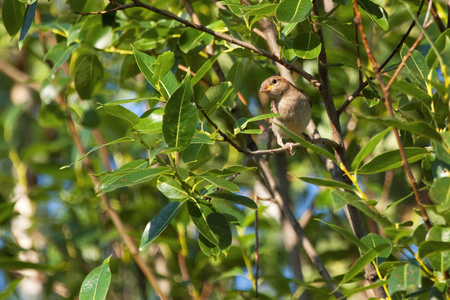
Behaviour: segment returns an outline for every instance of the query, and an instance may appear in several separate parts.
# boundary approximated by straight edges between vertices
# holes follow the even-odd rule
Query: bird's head
[[[289,90],[291,85],[288,80],[280,76],[272,76],[268,78],[261,84],[260,92],[264,92],[264,93],[268,94],[269,97],[275,100],[280,100],[284,94],[285,93]]]

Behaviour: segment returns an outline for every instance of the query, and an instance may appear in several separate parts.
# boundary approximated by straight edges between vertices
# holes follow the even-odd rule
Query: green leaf
[[[229,82],[224,82],[220,84],[212,87],[207,90],[205,94],[200,101],[199,104],[203,109],[206,114],[209,115],[216,111],[227,99],[233,91],[233,85]]]
[[[446,42],[449,37],[450,39],[450,29],[446,29],[443,33],[442,32],[435,42],[436,49],[440,52],[439,56],[445,48],[445,47],[448,42]],[[435,51],[432,47],[427,55],[426,59],[426,63],[428,67],[428,68],[432,69],[438,57],[437,56]]]
[[[355,114],[358,118],[362,119],[378,124],[389,127],[393,127],[398,129],[407,131],[417,135],[422,136],[428,139],[432,139],[438,142],[442,142],[442,138],[438,132],[428,124],[424,122],[419,121],[413,122],[402,122],[394,118],[387,117],[383,118],[372,117],[364,116],[360,114]]]
[[[16,0],[5,0],[3,4],[2,15],[3,23],[7,31],[11,38],[12,38],[17,34],[21,27],[24,16],[25,10],[25,5],[21,3]]]
[[[442,212],[450,209],[450,177],[444,177],[436,179],[436,180],[431,187],[430,192],[430,196],[433,201],[436,205],[437,210],[438,212]]]
[[[159,107],[159,108],[152,109],[144,113],[139,119],[138,123],[133,127],[139,132],[148,134],[155,133],[161,133],[162,131],[162,127],[164,108]]]
[[[193,140],[192,138],[191,144],[214,144],[214,142],[208,134],[199,132],[195,132],[194,135]]]
[[[51,69],[47,78],[50,80],[60,66],[67,61],[73,52],[75,50],[79,48],[81,44],[77,43],[73,44],[68,47],[66,46],[66,42],[62,42],[57,45],[62,45],[59,47],[54,47],[49,50],[45,56],[44,59],[49,59],[54,61],[54,63],[52,69]]]
[[[165,176],[160,176],[158,179],[157,183],[157,187],[160,192],[168,198],[171,199],[185,199],[189,197],[188,193],[183,189],[180,183],[171,177]]]
[[[355,190],[355,188],[356,187],[345,184],[345,183],[327,179],[311,177],[296,177],[299,179],[305,182],[320,186],[323,186],[335,188],[341,188],[349,190]]]
[[[338,226],[333,224],[327,223],[319,219],[315,219],[318,221],[330,227],[334,230],[338,232],[340,234],[349,242],[354,245],[358,247],[362,250],[365,251],[369,250],[369,248],[366,243],[364,243],[356,237],[353,233],[346,230]]]
[[[399,150],[392,150],[381,154],[377,156],[357,170],[359,174],[374,174],[401,167],[403,165],[401,156]],[[409,147],[404,148],[409,164],[413,163],[423,159],[430,154],[426,149],[421,148]]]
[[[246,10],[245,16],[262,16],[267,17],[267,15],[269,15],[274,14],[278,6],[278,4],[265,3],[261,3],[261,4],[252,5],[247,7]]]
[[[425,242],[421,243],[419,247],[419,255],[423,258],[428,257],[431,264],[437,271],[443,273],[449,270],[450,266],[450,227],[444,227],[434,225],[429,231]]]
[[[178,89],[174,92],[166,104],[163,117],[162,129],[165,141],[169,147],[179,147],[181,150],[187,147],[190,143],[193,137],[197,120],[197,112],[195,106],[191,101],[193,97],[193,89],[190,80],[190,75],[189,71]]]
[[[209,257],[213,256],[215,259],[221,252],[221,251],[217,246],[212,243],[207,239],[200,233],[199,232],[198,243],[201,250],[205,255]]]
[[[163,54],[158,56],[155,62],[152,67],[153,68],[153,72],[152,81],[155,82],[159,83],[163,78],[170,70],[175,62],[174,53],[170,51],[168,51],[163,53]]]
[[[218,54],[213,56],[208,59],[200,68],[193,77],[191,81],[191,85],[194,86],[200,81],[211,68],[218,58],[221,53]]]
[[[392,130],[389,128],[381,132],[374,137],[367,143],[363,146],[363,147],[358,153],[353,161],[351,166],[354,170],[358,169],[361,163],[375,148],[381,141],[386,134]]]
[[[381,245],[387,244],[388,246],[389,247],[380,252],[376,259],[376,264],[379,265],[385,261],[386,261],[390,254],[392,250],[392,246],[390,241],[388,239],[384,238],[377,234],[373,233],[369,233],[368,235],[364,236],[361,240],[364,244],[368,246],[368,248],[374,248]],[[363,249],[362,253],[366,252]]]
[[[140,120],[138,116],[129,110],[124,107],[120,105],[116,105],[112,106],[100,106],[100,108],[103,108],[107,113],[117,117],[129,123],[133,126],[139,123]]]
[[[224,250],[231,245],[232,237],[230,227],[226,219],[212,204],[199,200],[194,201],[188,200],[187,204],[190,216],[195,225],[201,234],[209,241],[215,245],[221,250]]]
[[[209,194],[206,196],[213,198],[211,199],[216,199],[234,203],[242,205],[252,209],[257,209],[257,206],[255,202],[251,199],[247,197],[242,195],[225,192],[214,192],[216,193]]]
[[[306,19],[310,14],[313,8],[311,0],[283,0],[278,6],[275,13],[277,18],[280,22],[293,23],[297,23],[302,21]]]
[[[159,213],[155,216],[153,218],[146,226],[142,235],[140,244],[139,251],[143,251],[163,232],[177,214],[185,202],[186,201],[175,201],[170,203],[163,207]]]
[[[78,159],[74,162],[69,165],[62,166],[60,169],[60,170],[64,169],[69,168],[73,165],[80,161],[93,152],[103,147],[119,143],[132,142],[136,141],[135,140],[131,138],[127,137],[124,137],[117,139],[108,143],[98,146],[94,147],[84,155]]]
[[[93,54],[87,54],[79,57],[76,62],[76,68],[74,76],[75,86],[77,92],[82,99],[90,99],[96,85],[103,77],[103,67],[99,60],[97,56]]]
[[[140,170],[130,170],[126,172],[113,172],[110,174],[106,175],[100,180],[99,185],[97,192],[98,195],[108,192],[118,188],[137,184],[149,181],[158,176],[161,175],[170,173],[170,169],[166,167],[156,167],[148,169]]]
[[[32,269],[40,271],[57,271],[52,267],[46,264],[41,264],[29,262],[10,257],[0,257],[0,265],[3,271],[4,270],[17,270],[28,269]]]
[[[414,284],[415,285],[420,286],[421,282],[420,267],[417,266],[410,263],[396,268],[394,270],[389,276],[388,291],[391,295],[399,291],[406,291],[409,286]]]
[[[358,4],[367,12],[369,16],[372,20],[378,27],[384,31],[390,30],[389,29],[389,25],[387,12],[380,6],[369,0],[358,0]]]
[[[391,246],[389,245],[391,244],[382,244],[370,249],[362,255],[348,271],[344,276],[343,280],[340,282],[339,286],[340,286],[348,282],[361,272],[362,270],[378,256],[379,256],[382,251]]]
[[[174,76],[171,72],[167,72],[165,76],[159,81],[154,81],[153,78],[154,78],[153,73],[154,75],[153,67],[156,61],[154,58],[140,51],[133,46],[133,51],[135,56],[136,62],[139,68],[149,83],[167,99],[169,99],[174,91],[177,89],[178,85],[176,80]]]
[[[199,48],[201,48],[197,50],[203,49],[207,45],[213,40],[212,36],[204,32],[202,32],[193,28],[187,28],[183,33],[179,39],[178,42],[181,51],[185,53],[187,53],[191,50],[198,47]]]
[[[425,88],[427,87],[426,82],[428,81],[427,76],[428,78],[429,70],[427,66],[425,58],[418,50],[413,50],[410,57],[406,62],[406,66],[409,71],[414,78]],[[409,51],[409,48],[405,43],[402,47],[400,54],[402,59],[406,56]]]
[[[393,83],[392,85],[392,89],[397,91],[401,93],[409,95],[419,100],[420,101],[428,108],[430,107],[432,98],[431,97],[425,89],[408,82],[407,81],[396,78]]]
[[[354,194],[347,192],[336,190],[331,191],[331,196],[334,202],[342,202],[344,201],[349,204],[355,207],[373,220],[380,226],[384,228],[390,227],[394,226],[388,219],[375,210],[372,210],[364,201]]]
[[[115,106],[125,104],[138,102],[143,101],[148,101],[150,107],[154,107],[160,100],[160,98],[156,97],[144,97],[142,98],[137,98],[118,100],[110,101],[106,103],[102,104],[102,106]]]
[[[14,293],[15,290],[18,285],[22,280],[25,277],[23,277],[11,281],[0,293],[0,300],[2,300],[15,299],[11,297],[11,294]]]
[[[106,298],[106,297],[111,280],[111,272],[109,266],[111,255],[103,261],[102,265],[96,268],[89,273],[83,281],[80,292],[80,300],[102,300]]]
[[[8,202],[6,203],[0,203],[0,225],[4,221],[12,217],[13,215],[14,205],[15,207],[16,202]]]
[[[229,191],[238,193],[239,191],[239,187],[235,184],[226,179],[212,175],[202,174],[197,176],[212,184],[217,186],[218,187]]]
[[[292,47],[294,49],[294,53],[299,57],[303,59],[312,59],[316,58],[319,54],[321,50],[321,42],[318,36],[313,32],[307,33],[301,33],[294,39]]]
[[[37,1],[29,5],[27,5],[24,15],[23,21],[20,34],[18,44],[20,50],[23,46],[23,42],[30,28],[35,16],[37,5]]]
[[[305,139],[301,138],[286,128],[279,124],[277,124],[283,131],[284,132],[290,136],[294,141],[298,143],[302,146],[313,151],[314,152],[327,158],[338,164],[336,158],[329,152],[325,150],[320,147],[308,142]]]

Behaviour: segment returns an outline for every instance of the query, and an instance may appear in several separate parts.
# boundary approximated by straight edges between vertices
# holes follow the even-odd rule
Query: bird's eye
[[[276,78],[275,80],[274,78],[272,81],[273,84],[276,84],[277,82]]]

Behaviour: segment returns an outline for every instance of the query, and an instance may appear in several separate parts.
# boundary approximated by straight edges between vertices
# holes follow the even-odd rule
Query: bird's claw
[[[295,154],[295,150],[294,152],[293,149],[294,144],[290,142],[283,145],[284,150],[285,149],[287,149],[289,155],[291,155],[291,156]]]

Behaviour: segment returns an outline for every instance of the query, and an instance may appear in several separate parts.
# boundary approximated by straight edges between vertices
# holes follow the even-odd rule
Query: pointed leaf
[[[389,245],[391,244],[382,244],[380,245],[370,249],[362,255],[348,271],[339,285],[340,286],[343,284],[348,282],[361,272],[365,267],[367,265],[373,261],[382,251],[391,246]]]
[[[34,19],[38,1],[36,1],[30,5],[27,5],[24,15],[23,21],[18,44],[20,50],[23,46],[23,42],[29,30]]]
[[[153,72],[152,81],[155,82],[160,82],[167,73],[168,72],[169,72],[173,65],[175,61],[174,54],[173,52],[167,51],[157,57],[156,61],[153,65]]]
[[[379,256],[376,259],[377,266],[378,265],[379,265],[385,261],[386,261],[390,254],[392,250],[392,246],[390,241],[388,239],[384,238],[379,235],[372,233],[367,234],[369,235],[364,236],[361,240],[362,242],[368,246],[368,248],[374,248],[380,245],[387,244],[389,247],[380,252]],[[362,251],[363,254],[366,251]]]
[[[213,199],[217,199],[242,205],[252,209],[257,209],[257,206],[255,202],[251,199],[247,197],[242,195],[225,192],[214,192],[216,193],[208,194],[207,196],[212,198]]]
[[[195,106],[191,101],[193,96],[193,91],[190,80],[190,73],[188,73],[178,89],[174,92],[166,104],[163,117],[162,131],[163,131],[164,138],[168,146],[175,147],[182,149],[186,148],[190,143],[193,137],[197,120],[197,112]]]
[[[377,156],[370,161],[364,165],[358,170],[358,174],[374,174],[401,167],[403,165],[401,156],[399,150],[392,150],[381,154]],[[409,164],[413,163],[423,159],[430,154],[426,149],[421,148],[409,147],[404,148]]]
[[[299,179],[305,182],[320,186],[323,186],[335,188],[341,188],[349,190],[355,190],[355,188],[356,187],[345,184],[345,183],[327,179],[311,177],[296,177]]]
[[[232,236],[230,227],[225,217],[211,204],[200,200],[194,201],[189,200],[187,203],[188,209],[192,220],[199,231],[205,238],[215,245],[222,251],[231,245]]]
[[[359,151],[357,155],[353,161],[351,166],[354,170],[358,169],[360,164],[375,148],[381,141],[386,134],[392,130],[389,128],[381,132],[374,137],[367,143],[363,146],[363,148]]]
[[[106,297],[111,280],[111,272],[109,266],[111,255],[103,261],[102,265],[96,268],[87,275],[82,284],[79,297],[80,297],[80,300],[102,300],[106,298]]]
[[[365,251],[369,250],[369,247],[355,236],[353,233],[346,230],[336,225],[327,223],[319,219],[316,219],[320,222],[327,225],[340,234],[349,242],[358,247],[362,250]]]
[[[167,99],[169,99],[173,92],[177,89],[178,85],[176,80],[174,76],[171,72],[167,72],[167,73],[159,82],[153,80],[153,73],[154,75],[153,67],[156,61],[154,58],[140,51],[133,46],[133,52],[135,56],[136,62],[139,68],[149,83]]]
[[[278,6],[275,13],[277,18],[280,22],[293,23],[297,23],[302,21],[307,18],[310,14],[313,7],[311,0],[283,0]]]
[[[194,86],[200,81],[211,68],[221,53],[218,54],[213,56],[208,59],[196,73],[193,77],[191,81],[191,85]]]
[[[406,66],[413,77],[425,88],[427,87],[426,83],[429,72],[426,62],[425,58],[418,50],[413,50],[410,57],[406,62]],[[401,54],[402,60],[406,56],[409,51],[409,47],[405,44],[404,44],[401,50]]]
[[[233,85],[229,82],[224,82],[216,86],[210,87],[202,98],[199,104],[203,109],[206,114],[209,115],[216,111],[227,99],[233,91]]]
[[[69,168],[73,165],[80,161],[93,152],[105,146],[113,145],[113,144],[129,142],[133,142],[136,140],[127,137],[123,137],[118,139],[102,145],[94,147],[84,155],[78,159],[74,162],[69,165],[62,166],[60,169],[60,170],[64,169]]]
[[[139,251],[143,251],[163,232],[177,214],[183,205],[185,201],[175,201],[170,203],[163,207],[159,213],[147,224],[142,235],[140,244]]]
[[[197,176],[212,184],[222,189],[228,190],[229,191],[238,193],[239,191],[239,187],[235,184],[228,180],[217,176],[211,175],[206,175],[202,174]]]
[[[100,108],[103,108],[107,113],[115,116],[125,121],[130,123],[133,126],[139,123],[140,119],[139,118],[136,114],[124,107],[120,105],[116,105],[114,106],[100,106]]]
[[[137,184],[149,181],[158,176],[161,175],[170,173],[170,169],[166,167],[156,167],[152,168],[143,170],[130,170],[127,172],[121,172],[118,174],[112,173],[105,176],[100,180],[99,185],[97,192],[98,195],[108,192],[118,188]]]
[[[179,182],[168,176],[160,176],[158,179],[157,186],[158,190],[168,198],[171,199],[185,199],[189,197],[188,193],[184,190]]]
[[[413,122],[403,122],[396,119],[387,117],[383,118],[370,117],[364,116],[360,114],[355,114],[359,119],[363,119],[374,123],[389,127],[393,127],[398,129],[407,131],[417,135],[422,136],[428,139],[432,139],[442,143],[442,138],[438,132],[428,124],[424,122],[419,121]]]

